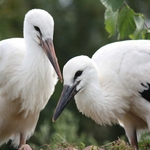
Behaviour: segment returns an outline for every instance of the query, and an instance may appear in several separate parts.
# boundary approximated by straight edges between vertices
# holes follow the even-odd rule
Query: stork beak
[[[76,91],[76,85],[78,84],[76,84],[72,86],[64,85],[61,95],[56,107],[54,112],[53,119],[52,119],[54,123],[56,120],[64,109],[68,103],[71,99],[73,97],[77,94],[78,91]]]
[[[58,76],[58,77],[62,83],[62,77],[61,73],[57,59],[55,52],[54,45],[53,46],[53,41],[50,39],[42,40],[41,38],[41,46],[46,54],[51,63],[55,70]]]

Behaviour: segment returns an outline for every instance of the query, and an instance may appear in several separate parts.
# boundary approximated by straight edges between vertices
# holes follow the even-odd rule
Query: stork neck
[[[117,107],[118,103],[120,100],[120,98],[116,96],[116,97],[111,96],[111,95],[108,91],[108,93],[100,86],[99,81],[91,81],[93,82],[89,82],[89,84],[87,88],[83,91],[77,95],[76,94],[75,100],[79,111],[86,115],[86,116],[91,118],[96,122],[99,124],[107,124],[111,125],[113,123],[118,123],[118,117],[124,112],[123,107],[124,109],[124,104],[123,106],[119,106],[120,108],[118,109]]]
[[[26,110],[27,114],[30,110],[32,112],[37,111],[41,111],[45,106],[50,96],[54,90],[54,86],[57,80],[57,78],[55,75],[55,73],[51,64],[44,52],[37,43],[35,44],[29,44],[29,42],[26,46],[26,51],[22,65],[20,66],[20,70],[19,77],[18,77],[20,89],[19,88],[21,94],[22,106],[21,110]],[[27,96],[28,94],[28,98]]]
[[[50,63],[46,55],[40,45],[38,45],[33,39],[28,42],[25,42],[26,46],[26,51],[23,63],[23,70],[30,70],[31,73],[34,73],[35,72],[36,74],[35,70],[38,69],[38,71],[42,73],[44,71],[43,69],[47,67],[47,63],[49,65]]]

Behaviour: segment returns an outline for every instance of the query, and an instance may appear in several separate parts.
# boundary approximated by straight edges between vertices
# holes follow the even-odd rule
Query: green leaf
[[[141,14],[135,14],[134,17],[134,19],[136,26],[137,29],[143,29],[145,20],[145,17]]]
[[[115,11],[120,8],[121,5],[123,4],[124,0],[100,0],[103,5],[108,9],[113,10],[111,11]]]
[[[134,20],[134,16],[135,14],[133,10],[127,6],[124,6],[121,10],[118,17],[118,31],[119,33],[118,38],[121,39],[126,38],[136,30],[136,25]]]
[[[145,18],[144,17],[142,14],[135,14],[134,16],[135,26],[136,24],[136,29],[133,34],[132,33],[129,37],[132,39],[140,39],[144,36],[141,35],[144,35],[142,34],[146,32],[143,32],[142,31],[144,27]]]
[[[108,36],[110,37],[115,34],[117,22],[118,14],[118,10],[114,12],[109,9],[110,10],[106,9],[105,14],[105,27],[107,31],[110,35]]]
[[[145,39],[150,39],[150,29],[144,29],[142,32],[142,38]]]
[[[133,34],[129,35],[129,37],[133,40],[141,39],[142,37],[142,30],[138,29],[136,29]]]

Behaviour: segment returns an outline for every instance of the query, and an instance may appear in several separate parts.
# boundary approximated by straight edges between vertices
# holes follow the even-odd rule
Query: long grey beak
[[[69,101],[70,101],[72,97],[76,95],[78,91],[76,91],[76,85],[78,84],[76,84],[72,86],[64,85],[60,98],[57,104],[56,108],[54,112],[53,119],[52,117],[53,122],[56,121],[56,120],[67,105]]]
[[[59,65],[57,59],[55,52],[54,45],[53,46],[53,41],[51,39],[47,39],[45,40],[41,40],[41,46],[46,54],[51,63],[55,70],[58,76],[58,77],[62,83],[62,77]]]

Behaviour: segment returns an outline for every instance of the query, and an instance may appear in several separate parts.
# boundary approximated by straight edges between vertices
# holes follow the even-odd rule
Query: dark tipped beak
[[[60,98],[57,104],[56,108],[54,112],[53,119],[52,118],[53,122],[56,121],[56,120],[64,109],[73,96],[75,96],[76,92],[77,94],[76,87],[77,83],[76,85],[70,86],[64,85]]]
[[[46,54],[51,63],[55,70],[58,76],[58,77],[62,83],[62,77],[59,65],[57,59],[55,52],[54,45],[53,46],[53,41],[51,39],[47,39],[45,40],[41,40],[41,46]]]

